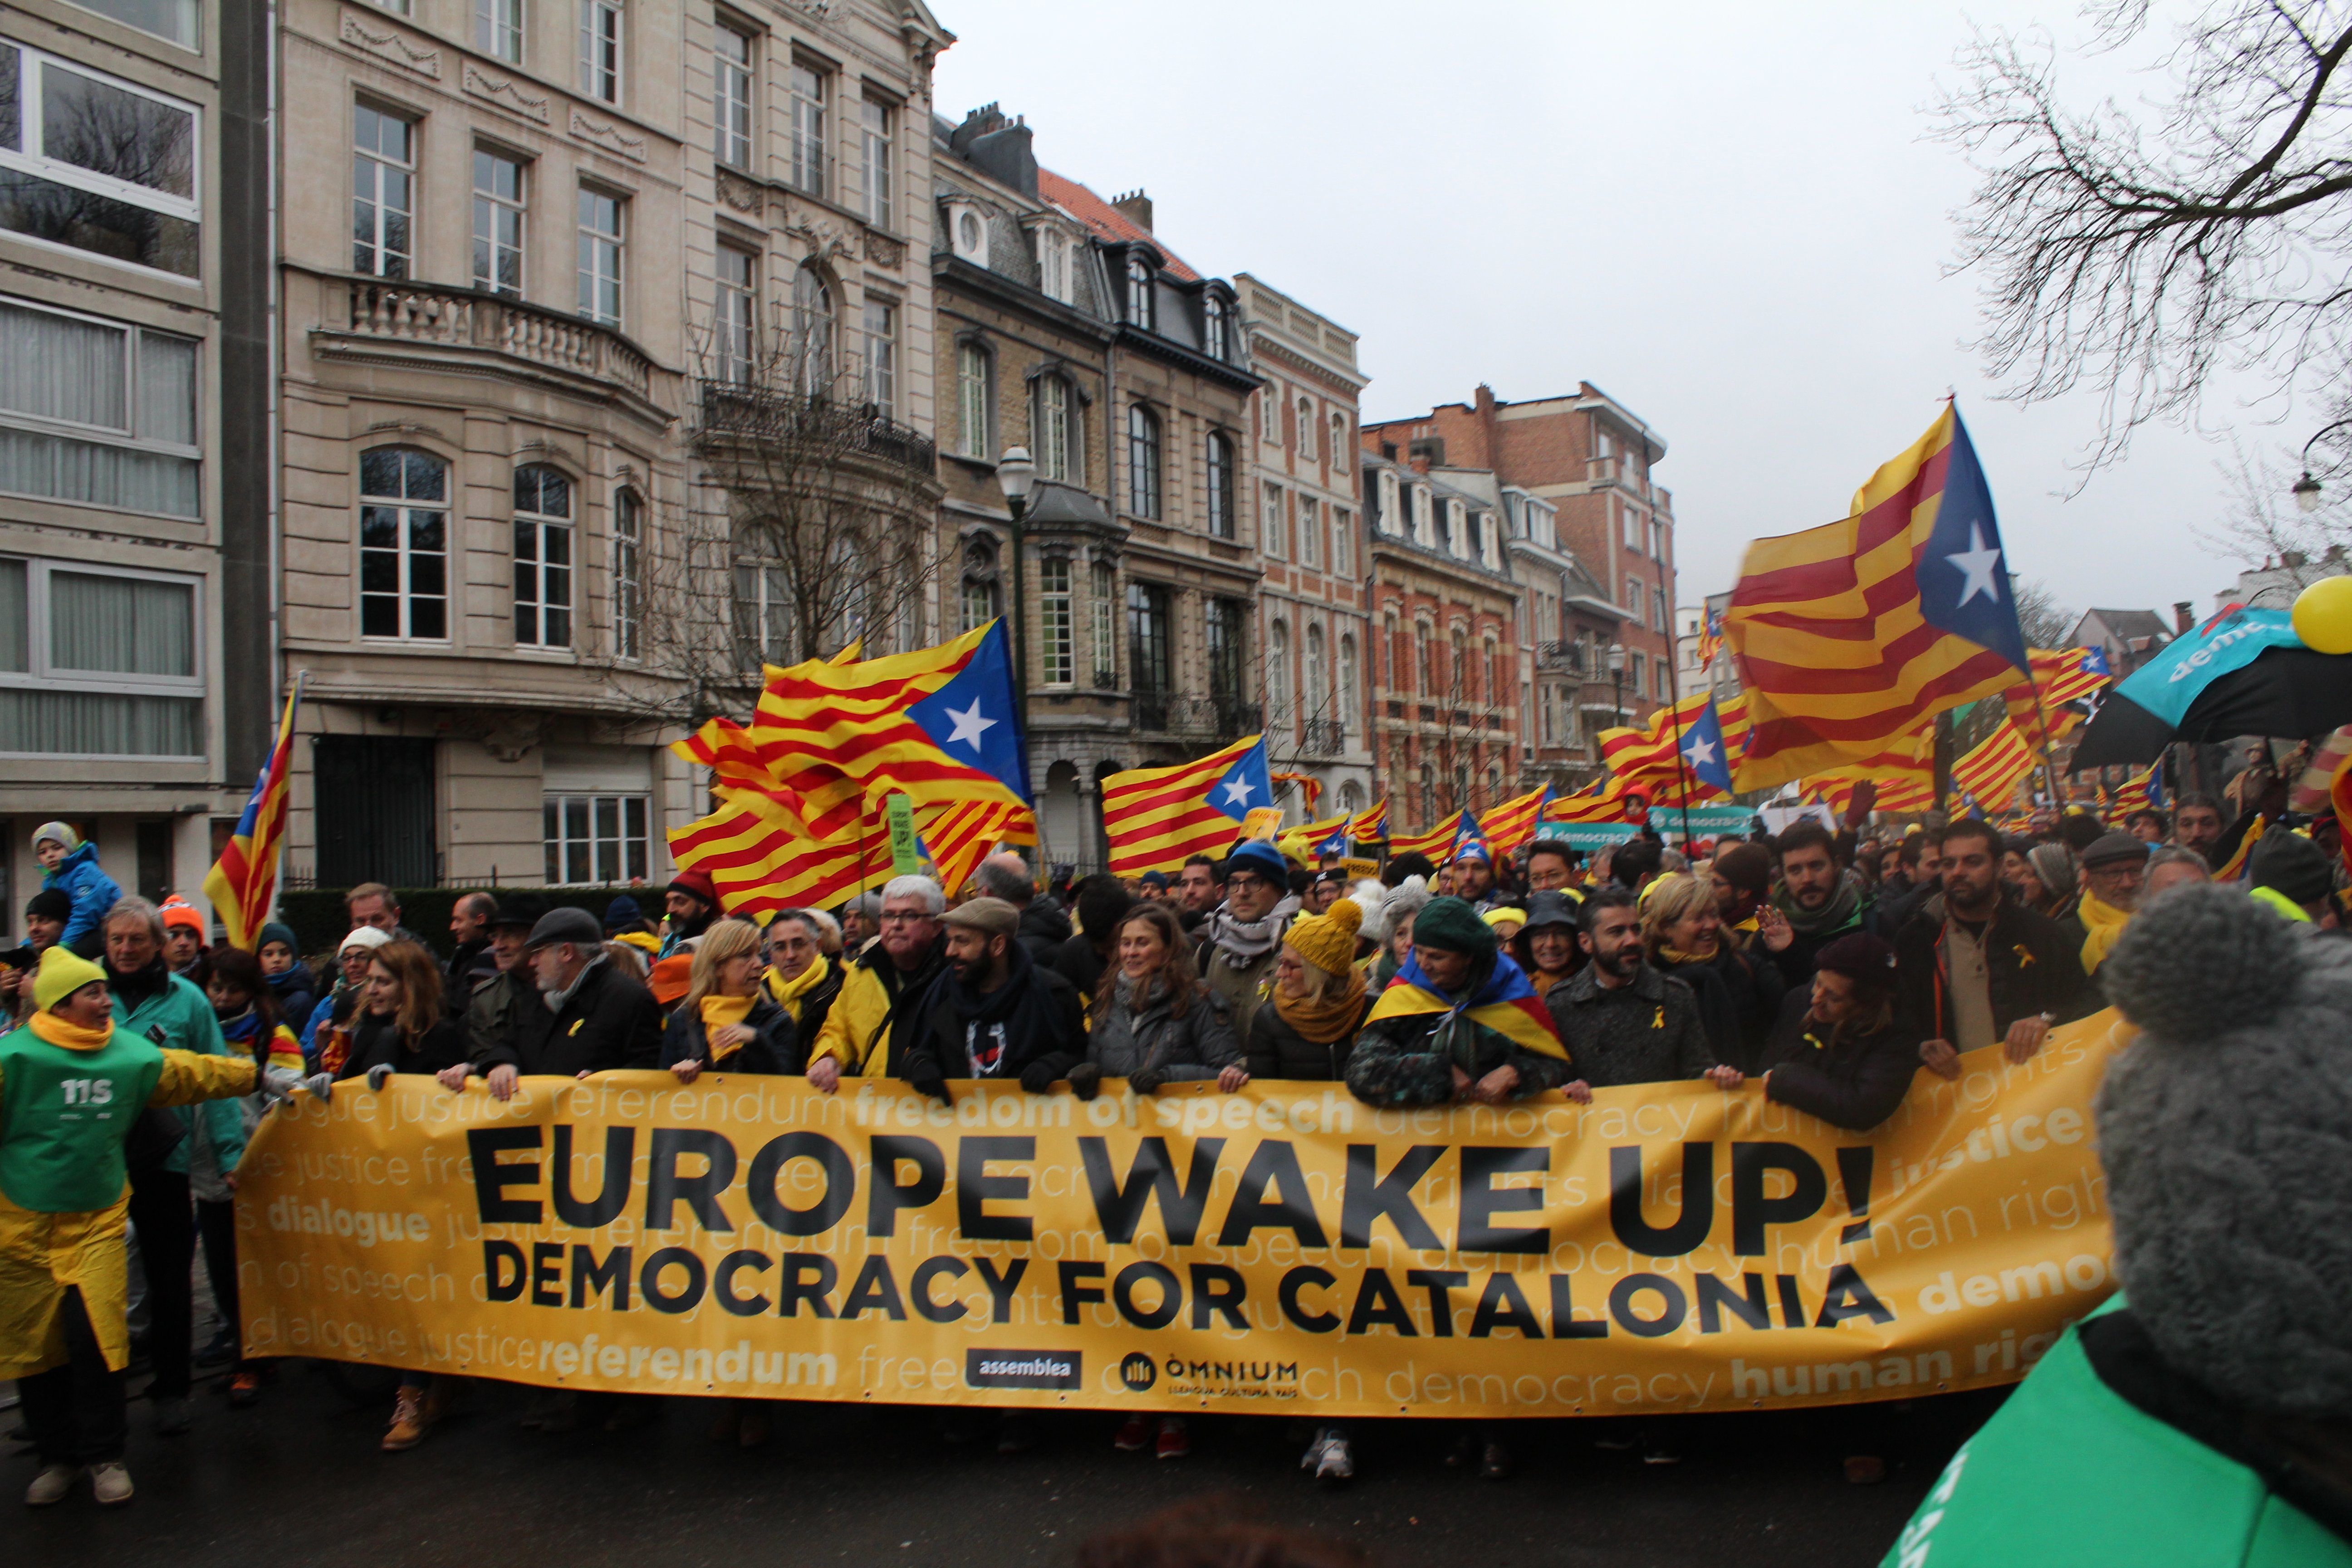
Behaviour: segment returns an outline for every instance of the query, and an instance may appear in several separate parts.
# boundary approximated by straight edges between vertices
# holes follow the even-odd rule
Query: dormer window
[[[956,251],[960,258],[984,266],[987,258],[986,222],[973,210],[967,208],[956,214],[954,231]]]
[[[1203,303],[1203,347],[1209,357],[1221,361],[1229,359],[1227,324],[1224,304],[1213,294],[1205,297]]]
[[[1045,226],[1035,230],[1041,290],[1049,298],[1065,304],[1073,303],[1071,245],[1067,235],[1055,226]]]
[[[1127,264],[1127,287],[1126,319],[1129,324],[1149,331],[1152,327],[1152,299],[1153,269],[1149,262],[1139,254],[1129,254]]]

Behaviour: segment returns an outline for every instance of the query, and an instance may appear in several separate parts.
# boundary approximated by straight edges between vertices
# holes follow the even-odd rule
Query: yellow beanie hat
[[[1353,964],[1357,934],[1361,923],[1361,910],[1352,899],[1341,898],[1323,915],[1307,915],[1293,920],[1283,939],[1313,966],[1334,974],[1344,974]]]
[[[107,976],[99,965],[81,958],[61,943],[44,949],[35,980],[34,994],[37,1009],[46,1011],[91,982],[103,982]]]

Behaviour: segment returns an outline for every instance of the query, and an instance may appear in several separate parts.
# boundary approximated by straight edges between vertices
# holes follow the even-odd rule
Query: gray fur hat
[[[2116,1276],[2165,1360],[2235,1405],[2266,1413],[2338,1419],[2352,1415],[2352,1318],[2342,1308],[2352,1290],[2352,944],[2285,921],[2232,887],[2190,883],[2169,890],[2137,913],[2098,973],[2109,998],[2145,1034],[2114,1060],[2096,1100],[2099,1145],[2111,1189]]]
[[[1414,875],[1406,877],[1395,889],[1390,889],[1380,911],[1377,940],[1381,945],[1386,946],[1402,922],[1429,902],[1433,896],[1423,878]]]

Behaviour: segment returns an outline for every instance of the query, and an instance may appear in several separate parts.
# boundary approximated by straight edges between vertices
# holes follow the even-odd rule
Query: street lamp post
[[[1020,709],[1019,718],[1025,730],[1027,724],[1026,700],[1028,668],[1026,655],[1026,616],[1024,525],[1027,499],[1034,476],[1035,467],[1024,447],[1015,446],[1005,449],[997,463],[996,479],[1010,510],[1010,538],[1013,559],[1013,620],[1015,693]]]
[[[1622,729],[1625,722],[1622,693],[1622,678],[1626,666],[1626,650],[1622,642],[1612,642],[1608,650],[1607,661],[1612,679],[1612,706],[1615,711],[1616,725]]]
[[[2306,442],[2302,454],[2303,472],[2291,489],[2299,511],[2307,514],[2315,512],[2320,504],[2323,488],[2321,481],[2315,478],[2309,468],[2309,455],[2312,447],[2323,437],[2337,430],[2352,426],[2352,419],[2341,420],[2324,427]]]

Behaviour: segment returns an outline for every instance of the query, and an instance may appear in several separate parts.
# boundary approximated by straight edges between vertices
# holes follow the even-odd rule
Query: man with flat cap
[[[2075,916],[2085,935],[2080,955],[2083,972],[2094,974],[2137,908],[2149,846],[2126,831],[2109,831],[2093,841],[2081,851],[2084,890]]]
[[[1024,1079],[1026,1069],[1045,1057],[1082,1058],[1086,1047],[1086,1029],[1076,991],[1060,974],[1036,964],[1018,937],[1021,910],[1007,900],[982,896],[944,912],[947,964],[917,1004],[900,1011],[892,1026],[891,1056],[900,1076],[920,1092],[945,1100],[949,1079]],[[1024,1080],[1024,1087],[1044,1093],[1048,1081]]]
[[[483,1076],[488,1091],[501,1100],[511,1098],[519,1074],[519,1058],[513,1048],[517,1032],[528,1008],[540,1005],[527,952],[530,931],[547,911],[543,897],[531,893],[501,889],[487,923],[489,953],[495,972],[474,986],[465,1012],[468,1059],[437,1075],[445,1087],[462,1090],[468,1077]]]
[[[601,921],[586,910],[566,907],[549,910],[531,926],[524,943],[535,999],[518,1008],[509,1040],[493,1058],[474,1065],[493,1074],[501,1062],[510,1062],[522,1076],[581,1076],[615,1068],[659,1067],[662,1012],[646,986],[609,963]]]

